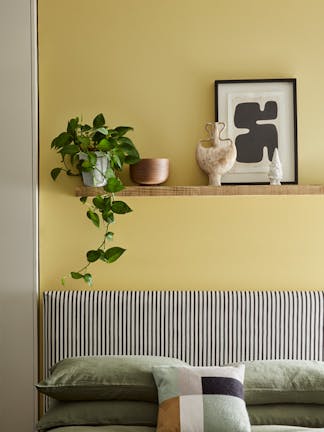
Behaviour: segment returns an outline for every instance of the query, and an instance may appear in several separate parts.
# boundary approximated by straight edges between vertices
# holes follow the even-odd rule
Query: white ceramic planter
[[[85,186],[94,187],[98,187],[105,186],[107,182],[105,176],[108,166],[108,159],[107,155],[101,152],[95,152],[97,156],[96,168],[92,171],[88,172],[82,172],[83,182]],[[83,153],[79,153],[80,160],[84,160],[88,159],[87,154]]]

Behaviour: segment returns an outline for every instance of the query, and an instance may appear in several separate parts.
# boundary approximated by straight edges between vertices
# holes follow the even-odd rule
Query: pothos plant
[[[100,173],[105,179],[104,192],[94,197],[91,201],[85,196],[81,197],[80,201],[87,206],[86,217],[98,228],[103,224],[103,239],[97,247],[86,252],[86,262],[78,271],[71,271],[68,275],[63,277],[61,281],[64,286],[65,278],[70,276],[74,279],[83,279],[90,287],[94,281],[92,275],[88,270],[90,265],[99,260],[105,263],[111,263],[115,261],[124,253],[126,249],[117,246],[107,247],[108,243],[113,240],[114,234],[109,227],[115,222],[115,215],[125,214],[133,211],[124,201],[116,199],[115,194],[124,189],[124,185],[118,175],[124,164],[130,165],[139,161],[140,156],[131,139],[125,135],[134,128],[123,126],[119,126],[115,128],[109,128],[102,113],[94,118],[92,125],[82,124],[79,117],[73,118],[68,121],[67,129],[54,138],[51,145],[61,156],[61,166],[51,170],[51,178],[55,181],[62,171],[69,176],[82,175],[83,172],[95,172],[98,168],[97,159],[103,156],[107,158],[107,169]]]

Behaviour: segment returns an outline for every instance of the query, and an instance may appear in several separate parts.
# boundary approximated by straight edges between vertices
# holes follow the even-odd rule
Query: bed
[[[179,364],[168,364],[170,357],[193,368],[245,364],[245,394],[249,394],[248,386],[255,385],[254,368],[261,376],[270,365],[270,375],[286,376],[287,397],[277,399],[263,399],[265,381],[257,399],[245,400],[253,432],[280,432],[300,430],[307,431],[315,427],[320,431],[324,424],[324,392],[323,339],[324,317],[324,293],[320,291],[266,291],[262,292],[214,291],[144,291],[48,291],[44,295],[44,377],[50,376],[54,365],[75,360],[130,359],[161,362],[155,368],[164,365],[179,368]],[[157,394],[150,400],[138,400],[128,392],[126,406],[113,404],[120,399],[105,401],[96,388],[99,400],[78,400],[74,393],[73,400],[55,400],[56,396],[46,393],[45,408],[45,419],[54,412],[54,419],[64,418],[64,424],[39,421],[39,429],[55,432],[151,432],[155,431],[159,407]],[[145,412],[144,418],[131,418],[122,424],[128,416],[123,413],[132,411]],[[119,417],[114,414],[100,424],[101,411],[119,413]],[[136,405],[126,408],[131,403],[151,404],[136,411]],[[89,410],[87,424],[82,424],[82,415]],[[152,375],[151,364],[145,372]],[[296,375],[304,375],[300,380],[294,381]],[[275,388],[281,385],[279,381],[271,384]],[[70,372],[64,371],[63,376],[71,376]],[[105,370],[116,368],[110,364]],[[80,376],[86,372],[81,366]],[[69,414],[74,409],[77,416]],[[156,385],[151,376],[152,386]]]

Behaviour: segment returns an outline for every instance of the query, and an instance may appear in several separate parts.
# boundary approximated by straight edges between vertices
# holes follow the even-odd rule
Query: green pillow
[[[316,361],[286,360],[266,360],[262,361],[254,361],[246,363],[244,388],[245,392],[245,400],[247,405],[272,404],[290,403],[307,404],[324,404],[324,362]]]
[[[142,426],[131,426],[131,430],[129,426],[118,425],[114,425],[102,426],[94,425],[96,426],[72,426],[55,428],[52,432],[109,432],[156,432],[155,428]],[[278,431],[273,431],[276,432]]]
[[[153,366],[166,365],[186,365],[181,360],[165,357],[143,356],[91,356],[89,357],[78,357],[65,359],[56,364],[51,370],[51,375],[36,386],[40,392],[58,400],[133,400],[140,401],[157,402],[158,398],[157,392],[152,373]]]
[[[243,396],[244,365],[224,367],[193,367],[185,366],[153,367],[153,373],[159,396],[159,407],[157,432],[189,432],[193,431],[206,432],[250,432],[250,424]]]
[[[283,425],[252,425],[251,428],[252,432],[320,432],[324,432],[324,428],[318,428],[314,431],[314,428],[308,428],[299,426]],[[73,432],[71,431],[63,430],[65,431],[59,431],[62,432]],[[116,431],[111,431],[105,430],[105,432],[114,432]],[[80,430],[81,431],[72,431],[75,432],[84,432]],[[89,431],[83,431],[86,432],[91,432]],[[57,432],[56,429],[55,432]]]
[[[247,407],[251,425],[291,425],[315,428],[324,427],[324,410],[322,406],[309,404],[272,404],[268,405],[251,405]]]
[[[39,421],[37,425],[37,430],[46,430],[54,427],[76,425],[112,425],[116,424],[125,425],[132,425],[155,426],[157,421],[157,416],[158,406],[154,403],[129,401],[92,401],[88,402],[84,401],[80,402],[59,402],[47,411]]]

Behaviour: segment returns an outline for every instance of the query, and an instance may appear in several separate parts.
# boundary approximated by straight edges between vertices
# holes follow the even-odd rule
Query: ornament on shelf
[[[221,186],[221,177],[229,171],[233,166],[235,162],[237,154],[235,144],[229,139],[224,139],[220,137],[221,133],[225,128],[225,123],[221,122],[210,122],[206,124],[205,128],[209,135],[209,139],[201,139],[198,144],[196,151],[196,160],[201,169],[209,175],[209,185]]]
[[[270,181],[270,185],[281,185],[281,182],[283,175],[282,167],[279,156],[278,148],[277,147],[274,151],[272,160],[269,166],[269,168],[268,177]]]

